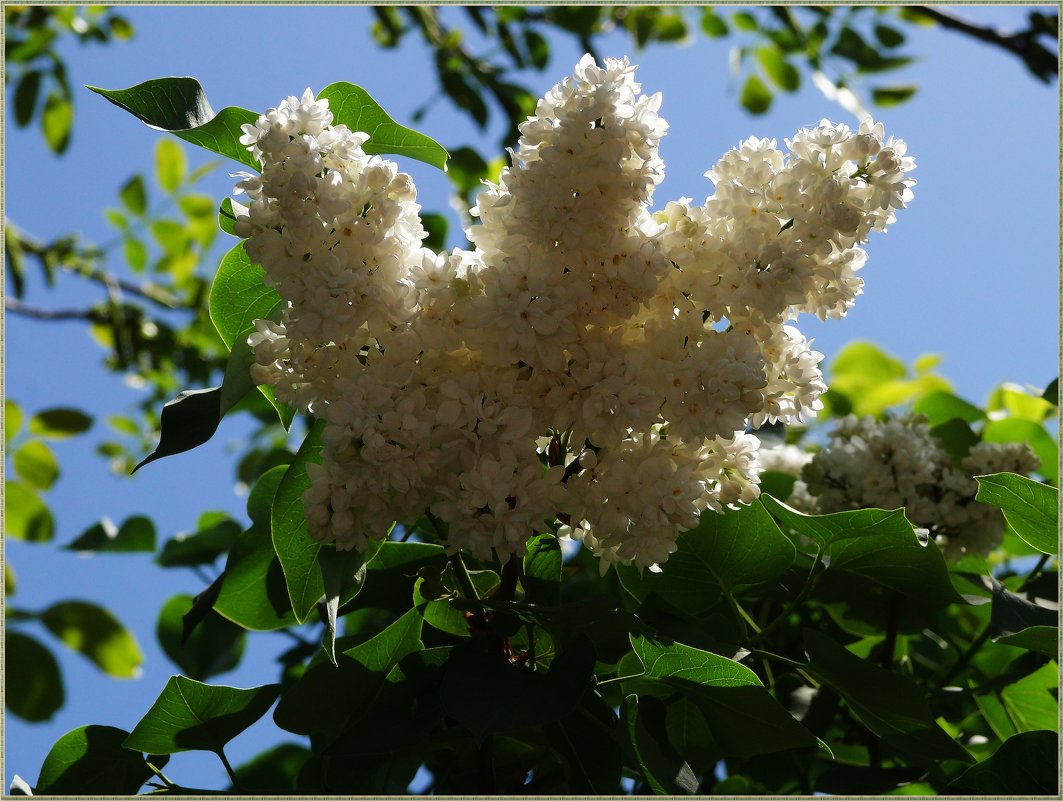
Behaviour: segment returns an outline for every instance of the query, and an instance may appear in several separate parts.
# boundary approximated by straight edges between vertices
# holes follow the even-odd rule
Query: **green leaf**
[[[155,148],[155,167],[156,179],[163,190],[169,193],[175,192],[181,185],[186,173],[186,159],[184,151],[180,145],[170,139],[160,139]]]
[[[324,599],[326,614],[326,630],[323,636],[322,647],[333,666],[337,664],[335,651],[338,613],[340,607],[356,597],[364,582],[366,573],[363,555],[356,551],[339,551],[333,547],[321,549],[318,555],[318,563],[323,577]]]
[[[718,15],[710,8],[705,8],[702,12],[700,23],[702,29],[705,34],[711,38],[720,38],[727,35],[729,31],[728,27],[724,19]]]
[[[123,256],[132,269],[137,272],[141,272],[146,268],[149,258],[149,253],[145,244],[140,240],[132,236],[126,236],[123,240]]]
[[[84,655],[110,676],[118,678],[134,678],[140,675],[143,656],[135,639],[109,611],[92,603],[77,600],[56,603],[41,613],[40,617],[45,626],[69,648]]]
[[[21,407],[14,401],[9,399],[5,399],[4,404],[4,422],[5,450],[14,437],[20,433],[23,420],[23,413]]]
[[[16,474],[26,482],[41,490],[48,490],[58,478],[60,470],[56,457],[50,448],[42,442],[33,440],[26,443],[13,454],[13,463]]]
[[[921,604],[940,605],[963,602],[953,587],[943,558],[936,544],[919,537],[901,510],[870,509],[821,515],[805,515],[769,496],[763,495],[761,500],[774,516],[796,532],[810,538],[822,547],[831,571],[846,571],[874,581]]]
[[[59,666],[51,651],[32,637],[8,629],[4,634],[6,662],[5,669],[5,706],[12,713],[24,720],[35,722],[49,720],[64,704],[64,689]]]
[[[1057,482],[1059,477],[1058,471],[1059,451],[1056,439],[1045,429],[1044,425],[1032,421],[1015,418],[988,421],[982,432],[982,441],[1000,443],[1015,442],[1028,444],[1041,461],[1038,472],[1050,481]]]
[[[755,16],[748,12],[737,12],[732,15],[732,20],[735,26],[741,30],[750,32],[759,30],[759,24]]]
[[[255,385],[250,374],[251,365],[255,363],[254,351],[248,341],[249,335],[254,331],[254,327],[249,327],[239,334],[233,346],[227,362],[219,405],[220,418],[235,407],[253,388],[257,389],[276,411],[279,419],[286,431],[289,430],[295,415],[295,410],[286,404],[277,400],[272,387],[265,385]],[[281,309],[277,307],[266,317],[275,321],[280,319]]]
[[[259,164],[240,141],[242,124],[254,124],[259,116],[254,112],[234,107],[225,108],[215,116],[198,80],[184,77],[153,79],[122,90],[107,90],[91,86],[86,87],[132,114],[151,127],[170,132],[184,140],[257,169]]]
[[[668,741],[679,755],[690,764],[695,773],[703,773],[713,768],[716,761],[715,752],[716,748],[714,738],[703,715],[696,704],[686,697],[668,704],[665,721]]]
[[[17,585],[15,574],[10,564],[10,562],[5,560],[4,565],[4,596],[10,596],[15,594]]]
[[[994,796],[1059,795],[1059,739],[1057,733],[1049,731],[1032,731],[1018,734],[1004,742],[990,758],[969,768],[949,785],[948,790],[955,793],[975,793]]]
[[[888,108],[900,105],[908,100],[915,95],[918,90],[918,86],[914,85],[900,85],[896,86],[890,86],[876,87],[872,89],[872,99],[878,105],[884,108]]]
[[[451,565],[447,566],[439,575],[434,568],[426,568],[424,572],[428,578],[420,577],[414,585],[413,602],[415,607],[423,609],[425,622],[442,631],[461,637],[470,637],[469,623],[462,611],[451,605],[450,600],[461,596]],[[484,598],[497,589],[500,583],[500,576],[492,570],[469,571],[469,576],[478,597]],[[430,589],[434,582],[436,593]],[[436,579],[433,583],[429,583],[429,578]]]
[[[655,642],[642,636],[631,635],[631,643],[646,673],[630,684],[624,686],[666,696],[677,691],[697,704],[723,755],[744,757],[796,748],[815,746],[815,737],[791,716],[763,687],[761,682],[751,670],[728,658],[677,643]]]
[[[650,593],[655,593],[678,609],[694,616],[707,611],[718,601],[721,587],[731,590],[772,580],[787,571],[797,555],[794,545],[781,531],[761,503],[756,502],[750,506],[718,513],[708,509],[703,513],[698,528],[679,534],[676,549],[660,573],[640,572],[635,567],[621,567],[616,570],[623,584],[638,600],[645,600]]]
[[[238,665],[244,650],[246,639],[245,631],[211,610],[184,642],[184,617],[192,608],[194,600],[192,595],[180,594],[170,598],[161,608],[156,627],[156,634],[163,651],[185,675],[201,681],[215,675],[230,671]]]
[[[986,407],[988,412],[1006,411],[1009,417],[1041,423],[1053,416],[1055,404],[1051,397],[1038,396],[1018,385],[1010,383],[1005,383],[995,388],[987,400]]]
[[[135,795],[144,783],[154,774],[142,754],[123,747],[129,732],[109,726],[90,725],[80,727],[62,736],[51,749],[44,761],[35,790],[37,794],[52,795],[70,794],[77,795]]]
[[[1004,740],[1016,734],[1016,730],[999,697],[993,692],[975,694],[974,699],[980,711],[993,732],[999,739]]]
[[[386,683],[388,675],[404,656],[422,649],[420,638],[422,619],[417,610],[411,610],[370,640],[341,653],[336,667],[325,661],[309,668],[295,684],[287,688],[274,714],[274,719],[278,726],[294,733],[333,737],[345,728],[348,722],[358,722],[371,706]]]
[[[1052,661],[1027,676],[1001,690],[1001,699],[1011,719],[1019,732],[1043,730],[1058,732],[1059,709],[1055,695],[1058,691],[1059,671],[1056,661]]]
[[[746,79],[740,95],[740,103],[750,113],[756,115],[764,114],[770,108],[772,101],[772,93],[758,76],[750,74]]]
[[[288,627],[296,622],[290,603],[282,569],[274,548],[268,525],[258,522],[236,539],[229,554],[219,595],[214,605],[215,611],[242,627],[257,631],[270,631]]]
[[[39,70],[30,70],[22,75],[19,80],[14,95],[15,119],[18,127],[26,127],[32,119],[37,105],[40,91],[42,74]]]
[[[999,473],[976,477],[979,487],[976,500],[999,507],[1011,528],[1028,544],[1042,553],[1054,555],[1058,553],[1058,490],[1014,473]]]
[[[533,30],[527,29],[524,33],[524,38],[525,46],[531,60],[533,66],[538,70],[543,70],[549,64],[550,48],[547,39],[540,34]]]
[[[221,203],[218,214],[218,220],[219,226],[224,232],[233,236],[237,236],[235,225],[238,216],[246,216],[249,208],[229,198],[225,198]]]
[[[422,242],[422,246],[437,252],[445,251],[448,225],[447,220],[442,214],[426,213],[421,215],[422,224],[428,235]]]
[[[30,419],[29,428],[31,433],[51,439],[64,439],[81,433],[89,429],[92,423],[92,418],[77,409],[70,408],[56,407],[39,412]]]
[[[784,54],[776,46],[759,47],[756,51],[757,60],[766,75],[780,88],[788,92],[795,92],[800,86],[800,73],[793,65],[786,61]]]
[[[245,250],[242,242],[228,252],[221,262],[210,290],[209,311],[211,319],[225,344],[231,350],[239,335],[254,324],[254,320],[266,318],[283,302],[277,292],[263,283],[265,271],[260,265],[253,264]]]
[[[105,518],[87,529],[72,542],[65,546],[65,550],[84,552],[106,552],[117,553],[150,552],[155,550],[156,533],[154,524],[150,518],[143,516],[132,516],[123,522],[121,527],[116,527],[110,519]]]
[[[1015,633],[994,638],[994,642],[1019,647],[1047,656],[1056,656],[1059,652],[1059,630],[1057,626],[1041,625],[1035,625],[1023,629]]]
[[[990,621],[990,632],[994,639],[1018,634],[1032,627],[1042,628],[1053,626],[1057,621],[1057,612],[1035,603],[1022,596],[1007,589],[991,575],[985,579],[992,590],[992,605]],[[1054,648],[1050,655],[1057,653]]]
[[[54,520],[50,509],[31,487],[15,481],[4,481],[4,502],[5,506],[4,535],[31,542],[45,542],[51,540],[54,534]]]
[[[892,27],[881,24],[874,26],[874,31],[876,38],[884,47],[889,48],[897,47],[904,43],[906,37],[902,32]]]
[[[234,519],[224,518],[190,533],[180,533],[166,542],[155,561],[162,567],[192,567],[211,564],[222,554],[227,552],[241,533],[241,526]]]
[[[146,213],[148,204],[147,193],[142,177],[138,174],[132,177],[121,189],[119,194],[122,202],[126,209],[137,216],[142,216]]]
[[[807,670],[838,693],[866,726],[890,745],[916,761],[928,759],[952,759],[970,762],[971,758],[965,749],[936,724],[924,691],[900,674],[872,664],[856,656],[818,631],[805,629],[804,638],[810,662]]]
[[[444,148],[429,137],[395,123],[371,96],[361,87],[345,82],[337,82],[325,87],[318,95],[318,99],[327,99],[336,124],[345,124],[350,130],[367,133],[371,137],[362,147],[367,154],[392,154],[406,156],[445,170],[448,154]]]
[[[555,606],[561,603],[562,555],[559,542],[556,537],[550,534],[541,534],[530,538],[527,544],[527,552],[523,560],[523,575],[521,581],[528,602]]]
[[[624,700],[622,718],[626,723],[629,738],[642,775],[652,791],[659,795],[697,795],[699,788],[699,781],[689,766],[662,738],[663,731],[652,731],[646,718],[652,718],[658,729],[664,730],[664,707],[658,699],[650,697],[642,699],[641,703],[636,695],[627,695]]]
[[[312,485],[307,472],[307,463],[320,464],[322,447],[321,435],[324,429],[324,421],[318,421],[308,433],[303,443],[280,483],[271,510],[271,529],[274,547],[281,564],[296,620],[302,622],[324,594],[324,585],[318,555],[322,546],[309,535],[302,496]]]
[[[929,425],[933,427],[952,419],[957,418],[967,423],[974,423],[986,418],[985,412],[981,409],[965,400],[945,391],[934,391],[920,398],[913,404],[913,411],[927,416]]]
[[[423,568],[432,567],[441,572],[447,562],[443,546],[429,543],[384,541],[367,555],[367,583],[361,592],[359,604],[368,608],[388,609],[402,614],[410,608],[411,596],[419,573]]]
[[[1041,396],[1044,400],[1057,407],[1059,406],[1059,382],[1057,377],[1050,382],[1044,391]]]
[[[227,743],[262,717],[278,697],[281,685],[274,684],[245,689],[204,684],[182,676],[172,676],[149,711],[138,723],[124,743],[126,748],[153,754],[169,754],[189,750],[202,750],[220,753]]]
[[[48,96],[44,106],[41,120],[42,130],[47,144],[56,153],[60,154],[66,151],[69,144],[74,113],[72,104],[68,98],[52,91]]]

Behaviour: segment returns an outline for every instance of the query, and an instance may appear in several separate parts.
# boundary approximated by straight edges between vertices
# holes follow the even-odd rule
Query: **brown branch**
[[[5,311],[33,319],[53,321],[80,320],[101,324],[107,322],[108,318],[106,314],[95,308],[85,309],[47,309],[30,305],[13,298],[5,298]]]
[[[1032,29],[1013,34],[1003,33],[991,27],[981,25],[954,15],[936,6],[913,6],[913,10],[937,23],[944,28],[965,34],[980,41],[1003,49],[1020,58],[1031,73],[1041,80],[1047,83],[1054,77],[1058,77],[1058,57],[1036,41],[1036,32]]]

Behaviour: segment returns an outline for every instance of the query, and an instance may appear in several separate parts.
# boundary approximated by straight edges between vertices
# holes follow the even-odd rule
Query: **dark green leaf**
[[[280,483],[271,509],[271,529],[274,547],[281,564],[293,610],[301,623],[325,593],[318,554],[322,546],[309,535],[302,495],[312,486],[307,471],[307,463],[320,464],[322,447],[321,435],[324,429],[324,421],[318,421],[308,433],[303,443]]]
[[[4,585],[3,592],[4,596],[10,596],[15,594],[17,584],[14,571],[11,567],[10,562],[5,560],[4,565]]]
[[[326,654],[333,665],[337,664],[335,653],[337,618],[339,608],[357,596],[364,582],[366,572],[362,553],[355,551],[339,551],[335,548],[322,548],[317,556],[323,579],[325,608],[326,612],[326,630],[323,636],[322,644]]]
[[[490,649],[480,637],[455,648],[446,668],[439,692],[444,710],[478,738],[490,733],[495,734],[515,731],[558,721],[572,709],[589,686],[595,662],[594,650],[589,640],[581,637],[552,661],[548,673],[526,670],[512,664],[502,655]],[[504,705],[497,701],[502,698],[508,699]]]
[[[788,92],[795,92],[800,86],[800,73],[793,65],[786,61],[784,54],[776,47],[767,46],[758,48],[756,52],[757,60],[766,75],[780,88]]]
[[[211,319],[226,346],[231,350],[239,335],[254,324],[254,320],[267,318],[282,302],[277,292],[263,283],[265,271],[261,266],[251,262],[241,242],[228,252],[220,264],[210,291],[209,306]]]
[[[430,583],[424,578],[419,578],[414,587],[414,605],[419,608],[423,608],[424,621],[436,628],[459,637],[470,637],[470,628],[464,612],[451,605],[450,599],[459,597],[460,593],[452,568],[448,565],[436,581]],[[484,598],[496,590],[500,583],[500,576],[492,570],[469,571],[470,579],[478,596]],[[427,568],[426,572],[432,579],[436,573],[435,568]]]
[[[872,89],[872,97],[874,102],[878,105],[884,108],[894,107],[903,103],[910,99],[918,90],[918,86],[912,85],[904,85],[901,86],[876,87]]]
[[[158,459],[190,450],[209,440],[216,430],[220,421],[220,404],[223,388],[219,387],[197,390],[186,390],[164,405],[160,422],[161,435],[156,450],[134,467],[134,473],[142,467]]]
[[[762,496],[763,503],[778,519],[798,533],[810,538],[822,547],[831,571],[843,570],[872,580],[917,602],[932,605],[942,605],[963,601],[953,587],[943,558],[936,544],[918,536],[902,510],[869,509],[823,515],[805,515],[768,496]]]
[[[119,194],[122,202],[126,209],[137,216],[142,216],[146,213],[148,204],[147,193],[142,177],[138,174],[133,176],[121,189]]]
[[[930,434],[946,452],[955,466],[960,466],[969,453],[972,447],[980,441],[979,437],[967,422],[959,418],[953,418],[930,428]]]
[[[67,96],[52,92],[48,96],[44,106],[41,122],[43,133],[47,144],[55,152],[61,154],[68,148],[74,113],[72,104]]]
[[[133,678],[140,675],[143,656],[135,639],[109,611],[97,605],[82,601],[68,601],[54,604],[41,613],[40,617],[45,626],[68,647],[83,654],[107,674],[117,678]]]
[[[712,769],[716,762],[714,738],[703,715],[696,704],[684,697],[668,704],[665,722],[668,740],[677,753],[690,765],[694,772],[700,774]]]
[[[440,252],[446,250],[446,240],[448,224],[446,219],[442,214],[427,213],[421,215],[422,224],[428,234],[427,238],[422,241],[423,246],[433,251]]]
[[[189,750],[203,750],[220,753],[225,744],[253,724],[265,713],[278,697],[281,686],[275,684],[246,689],[208,685],[180,676],[172,676],[149,711],[136,726],[124,743],[126,748],[153,754],[168,754]]]
[[[109,726],[90,725],[80,727],[62,736],[55,744],[45,759],[36,788],[36,793],[46,795],[134,795],[153,773],[142,754],[123,747],[129,732]]]
[[[527,29],[524,33],[525,46],[534,67],[538,70],[543,70],[549,62],[550,52],[550,48],[547,39],[540,34],[533,30]]]
[[[875,26],[874,31],[876,38],[880,44],[887,48],[893,48],[899,46],[904,43],[905,37],[902,32],[892,27],[881,24]]]
[[[334,738],[349,722],[358,722],[372,705],[386,683],[388,675],[405,655],[421,650],[420,632],[423,620],[417,610],[410,610],[401,618],[371,639],[344,652],[338,659],[338,667],[326,662],[320,662],[308,669],[298,681],[286,690],[274,714],[274,721],[283,729],[300,734],[318,734]]]
[[[974,423],[984,419],[986,415],[984,411],[965,400],[945,391],[934,391],[916,400],[912,410],[927,417],[929,425],[933,427],[957,417],[967,423]]]
[[[161,608],[156,628],[156,634],[163,651],[181,670],[183,674],[200,681],[233,669],[238,665],[244,650],[246,638],[245,631],[211,610],[183,643],[183,618],[193,606],[193,596],[184,594],[171,597]]]
[[[59,466],[53,451],[44,443],[37,440],[31,440],[18,449],[13,455],[13,464],[16,474],[26,482],[41,490],[47,490],[52,486],[59,476]]]
[[[24,720],[35,722],[49,720],[64,703],[64,689],[59,666],[51,652],[35,639],[9,629],[4,633],[6,661],[5,670],[5,706],[12,713]]]
[[[770,108],[772,101],[772,93],[758,76],[750,74],[745,81],[740,96],[740,102],[743,107],[752,114],[757,115],[763,114]]]
[[[1001,690],[1001,699],[1011,719],[1019,732],[1046,730],[1058,732],[1059,711],[1056,696],[1058,691],[1059,673],[1058,665],[1053,660],[1027,676]]]
[[[924,692],[907,678],[861,659],[819,632],[807,629],[804,637],[810,661],[807,670],[838,693],[871,731],[913,760],[942,759],[972,761],[967,751],[940,728],[936,722]]]
[[[91,86],[87,87],[135,116],[153,128],[170,132],[183,139],[213,152],[232,158],[256,169],[259,165],[244,145],[239,142],[242,124],[255,124],[258,115],[243,108],[227,107],[215,115],[198,81],[183,76],[150,80],[124,90],[106,90]]]
[[[664,718],[664,707],[658,699],[650,697],[640,700],[634,695],[629,695],[624,699],[622,720],[626,721],[628,733],[642,776],[653,791],[659,795],[697,795],[700,783],[688,764],[663,740]],[[657,725],[653,732],[647,718]]]
[[[361,87],[345,82],[337,82],[326,87],[318,94],[318,99],[327,99],[336,124],[344,124],[351,130],[369,134],[370,138],[363,146],[365,152],[371,154],[395,154],[415,159],[445,170],[448,153],[443,147],[428,137],[394,122],[372,97]]]
[[[1007,589],[990,575],[986,580],[992,591],[992,606],[990,624],[991,635],[995,638],[1005,637],[1018,634],[1032,627],[1040,628],[1054,626],[1057,620],[1057,612],[1034,603],[1026,598]],[[1057,653],[1054,647],[1051,654]]]
[[[65,547],[66,550],[85,552],[110,552],[115,553],[154,552],[156,535],[154,523],[146,516],[133,516],[124,521],[120,528],[115,526],[107,517],[87,529],[72,542]]]
[[[30,420],[29,429],[31,433],[51,439],[64,439],[81,433],[89,429],[92,423],[92,418],[77,409],[56,407],[48,409],[35,414]]]
[[[227,552],[241,532],[241,526],[234,520],[226,518],[221,520],[211,522],[207,527],[198,529],[194,532],[179,534],[167,541],[156,559],[156,563],[163,567],[190,567],[211,564],[222,554]]]
[[[243,791],[256,794],[267,793],[291,794],[295,789],[295,779],[311,755],[310,751],[304,747],[293,743],[282,743],[258,755],[248,762],[236,767],[235,772]]]
[[[30,70],[22,75],[18,82],[14,97],[15,117],[16,122],[19,127],[26,127],[32,119],[38,100],[42,75],[39,70]]]
[[[556,537],[550,534],[543,534],[532,537],[527,544],[527,553],[523,561],[524,574],[521,581],[527,600],[531,603],[559,605],[561,601],[561,591],[562,555],[559,542]]]
[[[1058,407],[1059,403],[1059,390],[1058,377],[1051,381],[1044,391],[1041,398]]]
[[[791,716],[766,690],[753,672],[731,659],[677,643],[656,642],[641,636],[631,635],[631,643],[645,670],[645,674],[626,686],[657,695],[667,696],[677,691],[697,704],[723,754],[744,757],[815,745],[815,737]]]
[[[1035,625],[1023,629],[1015,633],[996,637],[993,642],[1015,646],[1047,656],[1056,656],[1059,652],[1059,631],[1057,626],[1051,625]]]
[[[33,542],[45,542],[51,540],[54,534],[54,520],[49,508],[31,487],[15,481],[4,481],[4,503],[5,507],[4,532],[5,536]]]
[[[218,613],[242,627],[257,631],[270,631],[288,627],[296,622],[290,603],[282,569],[274,548],[268,525],[264,523],[256,523],[247,531],[239,535],[232,547],[226,564],[222,586],[214,607]]]
[[[443,546],[428,543],[384,541],[367,555],[367,579],[359,601],[360,605],[372,608],[386,609],[401,613],[410,608],[411,597],[418,574],[424,567],[433,567],[440,571],[445,567],[446,559]]]
[[[1014,473],[998,473],[976,478],[979,488],[976,496],[977,500],[1000,507],[1010,527],[1028,544],[1042,553],[1058,554],[1058,490]]]
[[[794,545],[780,530],[761,503],[757,502],[750,506],[718,513],[708,509],[703,513],[698,528],[679,534],[677,548],[659,573],[641,572],[632,567],[618,568],[617,573],[625,587],[640,600],[645,600],[650,593],[655,593],[678,609],[695,616],[708,610],[717,602],[721,586],[729,589],[766,582],[778,577],[791,566],[796,555]]]
[[[1032,731],[1018,734],[1010,738],[988,759],[971,767],[949,785],[948,791],[958,793],[975,793],[994,796],[1059,795],[1059,744],[1058,733],[1047,731]]]

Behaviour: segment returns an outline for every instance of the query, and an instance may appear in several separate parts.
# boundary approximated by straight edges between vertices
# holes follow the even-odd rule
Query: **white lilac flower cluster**
[[[657,147],[668,126],[658,115],[662,95],[643,96],[628,60],[607,59],[601,68],[588,56],[540,100],[497,184],[487,183],[471,212],[479,221],[466,232],[474,249],[439,254],[426,249],[412,181],[391,162],[361,150],[367,136],[334,123],[326,101],[291,97],[244,129],[242,141],[262,163],[262,176],[245,176],[237,188],[249,196],[249,212],[238,221],[249,254],[288,304],[279,323],[259,321],[250,341],[257,358],[254,379],[273,386],[279,398],[326,421],[322,466],[311,468],[312,486],[304,498],[311,532],[318,540],[361,550],[395,521],[412,524],[427,511],[447,525],[447,546],[485,557],[521,554],[530,535],[551,530],[581,540],[603,560],[653,567],[674,551],[677,532],[697,526],[700,513],[758,497],[757,441],[747,428],[815,413],[824,387],[817,353],[790,322],[801,312],[839,318],[859,294],[865,253],[857,247],[872,229],[883,229],[910,198],[914,161],[870,119],[857,131],[825,122],[797,133],[784,156],[771,140],[749,139],[712,168],[717,193],[701,207],[682,199],[651,215],[652,195],[665,173]]]
[[[846,416],[830,434],[830,442],[807,463],[789,501],[794,506],[809,512],[828,513],[872,507],[890,509],[903,508],[911,523],[928,529],[949,559],[957,561],[968,553],[984,556],[1000,543],[1004,533],[1004,520],[996,508],[974,501],[978,486],[973,476],[996,472],[1011,472],[1027,474],[1039,468],[1040,462],[1026,444],[979,442],[956,467],[949,455],[932,435],[926,417],[908,413],[882,422],[869,417]]]

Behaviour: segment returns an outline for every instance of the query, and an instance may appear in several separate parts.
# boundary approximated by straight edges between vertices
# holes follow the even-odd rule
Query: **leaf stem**
[[[774,661],[788,666],[792,668],[800,675],[813,687],[819,687],[819,682],[804,670],[808,665],[771,652],[754,649],[750,649],[751,654],[758,657]]]
[[[460,552],[456,552],[447,558],[453,569],[456,578],[463,594],[467,599],[476,601],[480,600],[467,569],[461,556]]]
[[[243,793],[244,789],[238,779],[234,770],[228,760],[224,752],[224,749],[219,747],[215,752],[221,761],[233,785],[233,789],[239,793]]]

